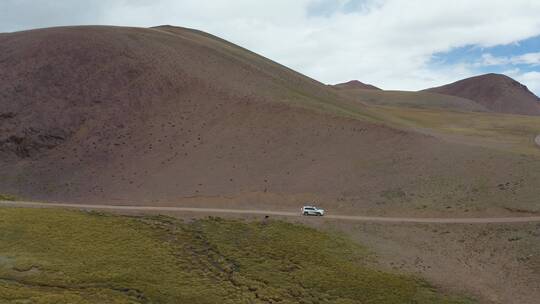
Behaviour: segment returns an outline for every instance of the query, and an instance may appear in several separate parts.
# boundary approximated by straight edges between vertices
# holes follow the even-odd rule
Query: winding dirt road
[[[137,211],[164,212],[182,212],[226,214],[274,215],[275,216],[299,217],[303,216],[298,212],[289,212],[256,210],[230,209],[200,208],[178,207],[142,206],[99,205],[79,204],[48,203],[30,202],[20,202],[0,201],[0,206],[40,208],[67,208],[87,210]],[[421,218],[399,217],[384,217],[364,216],[342,215],[331,215],[324,215],[324,218],[331,219],[372,222],[414,223],[467,224],[509,223],[540,222],[540,216],[509,217],[491,218]]]

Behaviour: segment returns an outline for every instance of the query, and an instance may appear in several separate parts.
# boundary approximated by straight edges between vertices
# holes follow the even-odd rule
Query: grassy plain
[[[469,299],[443,296],[425,282],[417,278],[380,271],[368,266],[367,260],[374,258],[363,248],[341,236],[322,232],[302,226],[278,221],[248,222],[215,218],[185,222],[166,217],[128,217],[58,210],[5,208],[0,210],[0,301],[6,303],[471,303]]]
[[[383,91],[364,89],[350,89],[342,91],[351,97],[371,105],[392,106],[398,106],[414,108],[433,109],[440,109],[466,111],[487,112],[489,110],[483,106],[471,100],[453,96],[427,92],[401,91]]]
[[[540,150],[534,143],[534,139],[540,132],[540,116],[529,116],[491,113],[450,111],[434,109],[416,109],[403,107],[381,106],[376,108],[376,112],[385,118],[389,123],[419,129],[439,135],[455,135],[454,139],[466,143],[494,148],[501,150],[539,156]]]

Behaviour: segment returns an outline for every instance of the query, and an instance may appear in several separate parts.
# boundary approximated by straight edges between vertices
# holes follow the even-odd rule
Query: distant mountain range
[[[453,105],[457,108],[468,110],[476,108],[498,113],[516,114],[525,115],[540,115],[540,99],[524,85],[505,75],[491,73],[460,80],[450,84],[438,87],[423,90],[423,92],[435,93],[450,96],[458,97],[462,100],[446,100],[445,106],[449,107]],[[441,98],[438,98],[433,94],[430,99],[428,95],[413,94],[413,92],[402,91],[400,96],[393,94],[389,100],[389,94],[383,94],[357,91],[356,96],[360,98],[370,99],[380,104],[391,101],[395,103],[402,104],[406,103],[410,105],[414,103],[414,99],[417,99],[419,104],[427,106],[430,101],[435,105],[441,106]],[[333,87],[342,90],[381,90],[373,85],[365,84],[357,80],[353,80],[348,82],[334,85]],[[472,106],[464,100],[472,101],[478,106]]]

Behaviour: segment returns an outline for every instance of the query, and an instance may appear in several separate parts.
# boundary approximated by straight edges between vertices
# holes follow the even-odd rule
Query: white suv
[[[319,216],[323,216],[325,212],[324,209],[322,209],[312,206],[303,206],[301,210],[303,215],[305,216],[312,215]]]

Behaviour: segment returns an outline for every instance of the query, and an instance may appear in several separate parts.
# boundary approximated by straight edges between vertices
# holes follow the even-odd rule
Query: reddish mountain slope
[[[502,113],[530,115],[540,115],[540,101],[538,97],[529,91],[527,87],[507,76],[498,74],[487,74],[458,81],[454,83],[439,87],[429,89],[425,91],[432,92],[465,98],[475,101],[492,111]]]
[[[447,143],[436,138],[367,121],[363,118],[369,114],[362,104],[348,101],[329,87],[246,50],[205,33],[181,28],[63,27],[0,35],[0,191],[31,199],[104,203],[155,204],[203,204],[207,206],[223,204],[274,209],[281,207],[294,208],[308,199],[320,201],[336,210],[349,210],[359,208],[382,208],[396,212],[411,210],[409,204],[435,203],[442,209],[459,201],[477,200],[486,192],[473,192],[475,185],[494,188],[509,179],[509,171],[516,170],[511,179],[519,179],[522,168],[530,168],[531,163],[513,156],[473,147]],[[531,179],[521,183],[516,195],[538,185]],[[470,189],[457,199],[451,195],[455,189]],[[495,198],[507,202],[507,196],[498,194]]]
[[[361,82],[357,80],[351,80],[351,81],[334,85],[333,86],[334,88],[341,89],[364,89],[377,90],[381,90],[381,89],[377,87],[370,84],[366,84]]]

